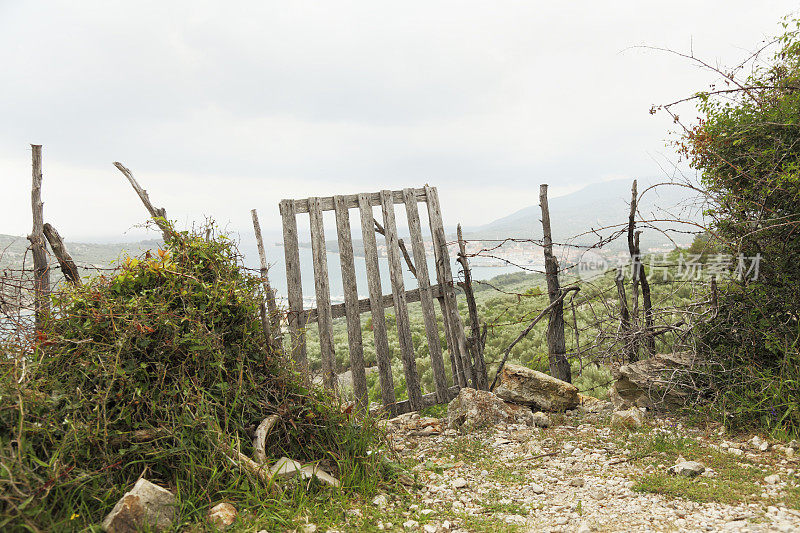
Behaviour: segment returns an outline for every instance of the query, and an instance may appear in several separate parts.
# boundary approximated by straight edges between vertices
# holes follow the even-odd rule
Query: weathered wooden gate
[[[363,409],[368,403],[360,314],[371,312],[381,392],[384,405],[394,415],[449,401],[455,396],[460,388],[481,383],[474,366],[459,313],[437,191],[435,187],[409,188],[401,190],[280,201],[280,212],[282,216],[289,306],[288,322],[291,336],[291,354],[301,368],[307,369],[305,329],[309,323],[318,322],[324,385],[333,390],[337,382],[332,327],[333,318],[346,317],[350,360],[355,395]],[[421,304],[436,391],[423,396],[418,376],[407,305],[418,300]],[[309,213],[316,300],[317,308],[304,310],[296,216],[301,213]],[[335,214],[345,303],[331,306],[325,237],[322,212],[332,210]],[[384,310],[394,306],[400,351],[409,399],[396,402]],[[349,212],[351,208],[359,208],[369,297],[359,301]],[[427,205],[436,270],[436,284],[431,284],[418,207],[420,202]],[[392,293],[384,296],[381,286],[376,231],[385,237]],[[433,299],[439,301],[454,383],[449,386],[444,365]],[[414,264],[398,235],[394,204],[405,204]],[[402,267],[403,257],[418,281],[418,289],[405,291]],[[382,206],[383,227],[373,217],[373,206]]]

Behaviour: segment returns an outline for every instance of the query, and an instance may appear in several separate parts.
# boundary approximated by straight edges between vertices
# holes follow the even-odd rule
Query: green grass
[[[800,491],[796,488],[788,490],[786,494],[778,497],[762,498],[763,478],[771,472],[767,468],[745,458],[716,450],[692,438],[659,433],[644,427],[642,431],[616,435],[619,440],[627,439],[631,463],[640,467],[654,466],[654,472],[643,474],[636,482],[632,490],[683,498],[702,503],[715,502],[728,504],[757,502],[765,505],[780,504],[800,509]],[[666,468],[676,463],[679,456],[690,461],[697,461],[716,472],[716,477],[701,476],[690,478],[668,474]]]

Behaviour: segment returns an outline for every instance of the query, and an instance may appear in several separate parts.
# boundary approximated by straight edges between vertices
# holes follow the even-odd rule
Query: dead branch
[[[76,264],[68,252],[60,235],[54,227],[48,223],[43,224],[43,232],[61,267],[62,272],[68,281],[77,286],[81,285],[81,280]]]
[[[163,232],[163,238],[166,243],[171,238],[172,230],[169,225],[166,218],[166,212],[164,208],[155,208],[151,202],[147,191],[141,187],[133,176],[130,170],[119,162],[114,162],[114,164],[123,174],[128,180],[131,185],[150,214],[153,220]]]

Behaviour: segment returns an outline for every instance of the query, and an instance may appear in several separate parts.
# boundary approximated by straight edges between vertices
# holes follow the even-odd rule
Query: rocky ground
[[[797,474],[796,442],[789,446],[755,439],[726,437],[718,427],[704,430],[688,427],[672,418],[647,418],[641,428],[612,427],[612,407],[604,401],[560,415],[540,415],[535,425],[501,423],[479,431],[461,432],[447,427],[447,420],[406,414],[387,423],[391,447],[416,476],[408,498],[378,496],[372,504],[382,509],[387,518],[368,525],[379,530],[475,531],[800,531],[800,491]],[[676,475],[667,469],[688,459],[699,463]]]

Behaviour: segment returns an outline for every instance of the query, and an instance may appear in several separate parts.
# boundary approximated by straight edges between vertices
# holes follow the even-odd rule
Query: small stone
[[[800,442],[799,444],[797,440],[793,440],[788,443],[788,446],[796,451],[800,448]]]
[[[747,526],[747,520],[734,520],[727,522],[724,526],[726,530],[735,531],[745,530]]]
[[[730,453],[736,456],[741,456],[744,454],[743,450],[740,449],[735,447],[730,447],[728,450]]]
[[[671,467],[667,471],[668,473],[687,477],[695,477],[701,474],[705,471],[705,466],[701,463],[693,461],[682,461]]]
[[[425,532],[426,533],[436,533],[437,529],[436,527],[430,524],[426,524],[422,527]]]
[[[302,524],[298,529],[298,533],[315,533],[317,530],[317,525],[313,523]]]
[[[533,419],[535,426],[543,428],[549,428],[552,424],[550,417],[546,414],[540,411],[538,411],[533,414]]]
[[[406,529],[416,529],[419,527],[419,523],[417,521],[413,520],[409,520],[403,523],[403,527]]]
[[[616,411],[612,414],[611,425],[631,429],[636,429],[641,427],[644,422],[644,412],[640,409],[636,407],[635,407],[622,411]]]
[[[777,474],[771,474],[773,475],[769,475],[764,478],[765,483],[772,485],[779,484],[781,481],[780,476]]]
[[[209,522],[217,529],[225,529],[232,525],[236,518],[237,514],[236,508],[231,504],[226,502],[222,502],[213,507],[209,512],[207,516]]]
[[[530,490],[535,494],[542,494],[546,491],[545,490],[542,486],[536,483],[532,483],[529,487]]]
[[[277,476],[290,478],[299,475],[303,479],[310,479],[314,478],[331,486],[338,487],[340,484],[339,480],[335,478],[317,466],[309,465],[304,466],[300,463],[287,457],[281,457],[270,469],[272,476]]]
[[[381,509],[384,509],[388,504],[388,499],[386,495],[382,494],[380,494],[373,499],[372,502],[373,505]]]
[[[462,489],[467,487],[468,483],[466,479],[462,478],[458,478],[454,480],[450,483],[450,484],[453,489]]]
[[[101,526],[103,530],[112,533],[120,533],[139,530],[145,528],[155,531],[162,531],[171,528],[176,517],[175,496],[168,490],[156,485],[141,477],[136,483],[133,488],[120,499],[112,510],[104,519]]]
[[[586,481],[582,478],[573,478],[569,483],[570,486],[579,488],[584,486]]]
[[[785,453],[786,457],[790,459],[794,457],[795,453],[795,451],[793,448],[789,447],[788,446],[785,450]]]

